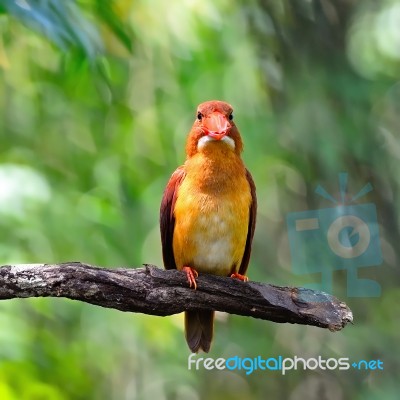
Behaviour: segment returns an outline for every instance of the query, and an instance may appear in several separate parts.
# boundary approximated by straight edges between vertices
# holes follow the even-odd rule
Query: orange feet
[[[191,288],[193,287],[196,291],[197,287],[196,279],[198,276],[198,272],[193,268],[186,266],[185,265],[182,269],[186,274],[190,289]]]
[[[249,278],[247,276],[239,274],[240,273],[232,273],[230,277],[233,278],[238,279],[242,281],[247,282],[249,281]]]

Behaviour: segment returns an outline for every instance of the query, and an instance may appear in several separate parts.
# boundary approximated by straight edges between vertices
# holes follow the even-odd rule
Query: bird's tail
[[[189,347],[193,353],[197,353],[199,350],[203,350],[205,352],[209,352],[213,336],[213,331],[214,311],[210,310],[202,310],[198,311],[185,311],[185,336]]]

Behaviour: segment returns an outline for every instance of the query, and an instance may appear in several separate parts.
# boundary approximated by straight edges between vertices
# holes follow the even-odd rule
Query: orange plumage
[[[187,157],[185,164],[175,171],[167,185],[163,198],[160,211],[160,223],[164,264],[167,269],[175,268],[186,271],[190,285],[196,287],[197,272],[225,276],[234,276],[244,280],[249,260],[255,225],[256,207],[255,187],[250,174],[246,169],[240,157],[243,146],[239,132],[233,121],[232,108],[229,104],[219,101],[210,101],[198,105],[197,118],[188,137],[186,149]],[[185,312],[185,323],[186,339],[191,350],[196,353],[199,349],[209,352],[213,333],[213,322],[214,312],[210,310],[198,310]]]

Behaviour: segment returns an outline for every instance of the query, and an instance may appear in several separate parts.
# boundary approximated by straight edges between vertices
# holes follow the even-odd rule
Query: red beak
[[[227,130],[231,127],[231,125],[225,115],[224,115],[219,112],[214,112],[207,116],[204,120],[202,124],[206,131],[207,135],[212,137],[215,139],[220,140],[227,134]]]

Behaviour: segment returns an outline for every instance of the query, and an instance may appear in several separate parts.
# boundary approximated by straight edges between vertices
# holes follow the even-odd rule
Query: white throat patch
[[[225,136],[220,140],[218,140],[207,135],[206,135],[202,137],[201,137],[198,142],[197,147],[198,150],[202,150],[209,142],[214,142],[218,141],[226,143],[233,151],[235,148],[235,144],[234,140],[230,137],[229,136]]]

